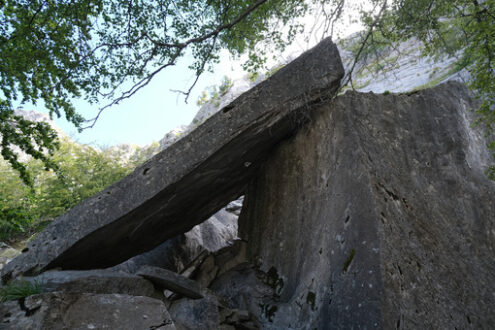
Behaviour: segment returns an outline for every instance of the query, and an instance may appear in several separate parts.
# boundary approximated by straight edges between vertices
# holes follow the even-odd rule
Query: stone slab
[[[124,330],[147,329],[175,330],[176,328],[163,302],[159,300],[146,297],[115,294],[99,294],[54,292],[31,296],[19,301],[10,301],[0,305],[0,328],[7,330],[30,329],[116,329]]]
[[[176,293],[192,299],[198,299],[203,298],[203,294],[201,293],[201,289],[198,283],[185,277],[171,271],[164,269],[156,267],[148,266],[143,266],[136,274],[147,279],[152,282],[159,287],[163,289],[169,290]]]
[[[23,279],[40,285],[43,292],[52,292],[56,291],[86,293],[109,294],[123,294],[137,296],[146,296],[156,298],[163,297],[154,287],[151,282],[139,276],[106,270],[91,270],[87,271],[48,271],[34,277],[24,277]]]
[[[264,81],[240,96],[186,136],[149,160],[124,179],[76,206],[50,224],[22,253],[2,270],[3,281],[21,274],[32,275],[51,268],[72,269],[89,269],[110,267],[151,249],[168,239],[186,231],[205,220],[229,202],[239,197],[258,166],[277,143],[291,135],[307,121],[311,105],[333,97],[344,73],[337,47],[327,38]]]

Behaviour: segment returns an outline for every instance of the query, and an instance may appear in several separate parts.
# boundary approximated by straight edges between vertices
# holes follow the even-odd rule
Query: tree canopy
[[[190,52],[195,60],[190,65],[198,77],[218,61],[220,49],[226,49],[235,56],[247,53],[250,57],[245,66],[255,68],[263,63],[268,50],[260,47],[260,41],[277,48],[284,48],[296,35],[298,25],[292,23],[293,19],[303,14],[307,8],[304,2],[297,0],[262,0],[252,1],[210,0],[158,0],[154,1],[138,0],[0,0],[0,127],[2,156],[16,168],[25,182],[31,183],[32,179],[19,159],[14,147],[44,162],[46,167],[56,169],[55,165],[43,151],[53,152],[57,147],[56,136],[47,124],[27,122],[13,112],[15,107],[27,102],[43,102],[51,115],[64,116],[78,128],[93,125],[99,115],[87,122],[76,112],[72,100],[82,97],[102,110],[132,96],[168,67],[175,65],[180,58]],[[282,34],[283,26],[288,26],[287,32]],[[183,93],[188,96],[190,89]]]
[[[120,154],[127,151],[115,148],[100,150],[73,142],[66,138],[62,138],[60,142],[60,148],[54,152],[53,161],[57,163],[58,169],[64,180],[59,180],[55,174],[51,172],[44,171],[42,162],[38,160],[28,160],[26,164],[30,171],[36,179],[31,187],[22,184],[21,180],[5,160],[0,159],[0,218],[0,240],[15,239],[19,236],[24,237],[36,232],[53,219],[85,199],[102,190],[131,172],[134,167],[145,160],[138,151],[132,153],[132,157],[127,160]]]
[[[94,125],[101,111],[132,96],[159,74],[165,73],[167,68],[173,66],[187,54],[192,54],[194,60],[189,66],[196,74],[196,79],[183,94],[187,98],[201,74],[218,62],[220,50],[226,49],[234,56],[249,55],[244,67],[254,72],[263,65],[272,50],[282,50],[305,30],[298,19],[312,10],[315,16],[323,17],[321,37],[333,34],[334,23],[343,18],[346,0],[152,0],[0,0],[0,117],[1,153],[21,175],[25,182],[32,183],[30,175],[16,153],[17,149],[43,161],[45,167],[57,170],[56,164],[48,157],[58,146],[55,134],[47,124],[30,122],[15,114],[14,109],[21,104],[42,102],[51,115],[64,116],[78,128]],[[467,69],[473,77],[471,87],[477,91],[484,102],[479,112],[483,122],[492,132],[495,124],[495,75],[493,58],[495,45],[495,0],[368,0],[373,9],[360,11],[358,17],[366,27],[356,54],[355,64],[370,53],[365,50],[372,44],[390,43],[415,37],[424,42],[426,54],[440,49],[451,54],[460,54],[459,65]],[[82,98],[94,104],[100,111],[96,117],[86,120],[77,113],[72,101],[77,98]],[[352,70],[346,81],[352,83]]]
[[[477,122],[486,128],[487,137],[493,140],[495,129],[495,0],[371,0],[374,10],[367,12],[361,12],[361,18],[367,30],[361,34],[360,47],[356,52],[355,63],[370,55],[370,48],[376,50],[385,45],[389,45],[412,38],[416,38],[422,42],[424,55],[446,54],[457,57],[456,65],[460,69],[466,69],[470,76],[470,81],[469,85],[482,102],[477,112],[479,116]],[[486,172],[490,179],[495,180],[495,166],[491,166]],[[491,141],[490,146],[491,150],[495,152],[495,141]],[[376,51],[375,56],[379,57]]]

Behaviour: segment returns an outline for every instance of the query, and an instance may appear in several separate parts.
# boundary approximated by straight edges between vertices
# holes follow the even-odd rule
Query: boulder
[[[238,329],[251,330],[260,329],[260,325],[257,319],[252,314],[245,310],[231,309],[225,307],[224,302],[211,291],[205,290],[205,294],[204,298],[192,301],[185,298],[174,301],[170,307],[170,314],[178,330],[215,330],[220,329],[224,330],[231,329],[233,330]]]
[[[184,234],[180,234],[167,240],[150,251],[148,251],[133,257],[118,265],[107,268],[108,270],[135,274],[142,266],[150,266],[162,268],[177,272],[183,269],[185,264],[189,263],[192,260],[201,252],[201,248],[194,242],[190,242]]]
[[[24,277],[24,280],[36,283],[40,286],[43,292],[63,291],[70,292],[108,294],[122,294],[138,296],[145,296],[157,298],[163,297],[163,294],[156,290],[151,282],[139,276],[105,270],[90,270],[88,271],[47,271],[35,277]]]
[[[198,282],[203,287],[209,287],[213,280],[227,271],[241,264],[246,263],[246,242],[236,240],[231,246],[227,246],[215,253],[209,255],[201,261],[195,272],[191,274],[194,280]]]
[[[12,301],[0,304],[0,329],[10,329],[14,330],[21,329],[120,329],[124,330],[147,329],[176,330],[175,326],[163,302],[159,300],[146,297],[122,295],[118,294],[95,294],[52,292],[32,296],[16,301]]]
[[[119,265],[110,268],[111,270],[122,271],[129,273],[135,273],[143,266],[151,266],[158,267],[181,273],[204,252],[214,252],[220,249],[231,245],[237,237],[238,226],[237,225],[238,212],[242,206],[242,201],[234,201],[216,213],[204,222],[196,226],[186,233],[178,235],[167,240],[152,250],[132,258]]]
[[[265,273],[247,262],[236,266],[216,278],[209,288],[225,301],[227,307],[231,309],[237,309],[249,311],[259,319],[271,321],[273,317],[274,310],[276,309],[275,304],[278,300],[278,294],[282,288],[283,282],[272,269]]]
[[[248,242],[247,251],[248,259],[262,270],[274,274],[278,290],[268,310],[261,299],[247,304],[240,299],[235,287],[226,285],[235,280],[245,294],[250,280],[227,273],[210,286],[231,303],[231,308],[244,308],[259,316],[265,329],[476,329],[491,328],[495,323],[495,280],[495,182],[489,181],[483,174],[490,157],[480,129],[471,127],[472,112],[476,105],[464,86],[458,83],[448,83],[432,89],[409,94],[378,95],[349,92],[322,106],[312,113],[312,121],[293,138],[282,143],[262,168],[246,193],[245,204],[239,220],[240,237]]]
[[[234,327],[231,329],[255,330],[260,329],[260,325],[257,319],[250,313],[248,311],[235,309],[233,310],[226,308],[220,308],[221,323],[220,327],[224,327],[225,330],[228,327]]]
[[[22,254],[7,265],[2,271],[3,282],[20,274],[33,275],[52,268],[71,269],[89,269],[110,267],[153,248],[170,238],[187,231],[205,220],[229,202],[241,196],[248,181],[273,147],[296,131],[307,119],[310,105],[334,96],[344,72],[336,46],[327,39],[280,70],[268,79],[242,95],[207,120],[189,134],[152,158],[124,179],[76,206],[55,220],[24,249]]]
[[[238,228],[237,223],[238,214],[234,214],[237,210],[231,208],[232,212],[228,211],[225,208],[220,210],[212,216],[206,221],[196,226],[188,232],[184,234],[190,245],[195,245],[200,248],[197,250],[206,250],[210,252],[215,252],[223,248],[232,244],[237,237]]]
[[[232,213],[238,216],[239,216],[242,208],[244,197],[244,195],[237,200],[233,201],[230,203],[225,207],[225,211]]]
[[[205,259],[199,266],[195,277],[195,281],[197,281],[200,286],[204,287],[208,287],[211,283],[216,277],[218,273],[219,267],[215,264],[215,260],[214,256],[210,253]]]
[[[219,309],[219,302],[215,295],[207,293],[202,299],[192,300],[184,298],[173,302],[169,309],[171,317],[177,324],[177,329],[192,330],[214,330],[218,329],[221,321]]]
[[[165,289],[192,299],[196,299],[203,298],[199,284],[196,282],[178,274],[168,270],[159,268],[158,267],[144,266],[136,273],[139,275],[149,280],[159,287],[165,290]]]

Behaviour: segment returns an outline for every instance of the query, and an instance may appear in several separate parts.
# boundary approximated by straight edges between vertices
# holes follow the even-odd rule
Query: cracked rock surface
[[[21,300],[4,303],[0,305],[0,329],[10,329],[14,330],[21,329],[120,329],[124,330],[147,329],[175,330],[176,328],[162,301],[147,297],[116,294],[100,294],[53,292],[31,296]]]
[[[481,132],[468,124],[475,105],[465,87],[458,83],[448,83],[435,88],[406,95],[380,95],[349,92],[326,104],[313,114],[312,121],[292,139],[282,143],[260,171],[248,190],[239,222],[240,237],[248,242],[247,251],[248,259],[265,271],[273,270],[279,292],[271,304],[251,311],[263,319],[265,329],[344,329],[355,328],[474,329],[489,328],[494,325],[495,287],[495,183],[487,179],[483,172],[489,159]]]

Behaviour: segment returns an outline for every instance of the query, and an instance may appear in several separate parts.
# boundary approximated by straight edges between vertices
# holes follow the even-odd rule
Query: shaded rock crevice
[[[41,307],[42,306],[35,306],[32,308],[27,307],[25,303],[26,298],[23,297],[18,300],[19,306],[20,309],[25,312],[24,316],[27,317],[29,317],[36,313]]]

